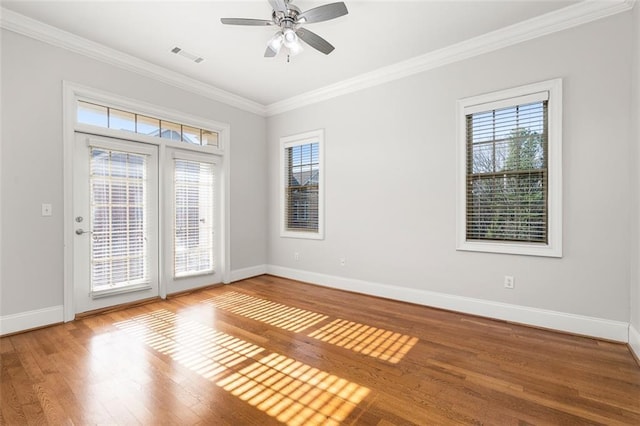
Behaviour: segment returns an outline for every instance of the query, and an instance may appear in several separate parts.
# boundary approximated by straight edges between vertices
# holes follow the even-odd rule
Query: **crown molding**
[[[267,111],[264,105],[212,86],[133,56],[91,41],[4,8],[0,6],[0,27],[32,38],[115,66],[156,80],[173,86],[258,115],[265,116]]]
[[[154,79],[249,112],[268,117],[403,78],[449,64],[467,59],[533,39],[584,24],[632,9],[637,0],[585,0],[579,3],[452,45],[330,85],[270,104],[264,105],[145,61],[141,59],[91,41],[4,8],[0,7],[0,27]]]
[[[584,24],[632,9],[636,0],[586,0],[579,3],[467,40],[388,66],[315,90],[304,93],[266,106],[266,115],[271,116],[347,94],[403,78],[449,64],[467,59],[533,39]]]

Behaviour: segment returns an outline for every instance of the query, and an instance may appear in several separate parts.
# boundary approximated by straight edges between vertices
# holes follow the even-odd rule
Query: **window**
[[[323,239],[323,143],[324,135],[322,130],[281,138],[281,212],[282,236],[286,237],[319,239]]]
[[[499,92],[460,100],[458,104],[458,172],[459,188],[458,198],[457,249],[465,250],[558,257],[562,256],[561,239],[561,119],[561,80],[557,79]]]
[[[202,129],[142,115],[84,101],[77,101],[77,122],[100,127],[131,132],[153,137],[158,137],[196,145],[219,147],[218,132]]]

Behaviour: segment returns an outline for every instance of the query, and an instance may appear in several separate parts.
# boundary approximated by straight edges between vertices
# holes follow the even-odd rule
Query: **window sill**
[[[304,232],[286,231],[282,231],[280,235],[281,237],[286,238],[308,239],[315,240],[323,240],[324,238],[323,234],[319,232]]]
[[[463,241],[458,244],[456,248],[459,251],[467,251],[493,253],[534,256],[562,258],[562,248],[548,244],[520,243],[469,241]]]

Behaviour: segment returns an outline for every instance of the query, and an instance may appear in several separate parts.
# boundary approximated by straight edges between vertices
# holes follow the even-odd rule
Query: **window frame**
[[[456,250],[467,251],[551,257],[562,257],[562,79],[558,78],[476,96],[464,98],[457,101],[457,142],[456,147],[457,169]],[[547,191],[547,243],[533,243],[485,240],[467,240],[467,139],[466,116],[471,113],[488,111],[509,106],[522,105],[525,98],[542,92],[548,92],[547,117],[548,121],[547,160],[548,186]]]
[[[279,181],[280,203],[279,222],[280,220],[280,236],[287,238],[312,239],[319,240],[324,239],[324,130],[320,129],[303,133],[280,138],[280,177]],[[309,144],[318,143],[319,178],[318,179],[318,227],[317,231],[292,231],[287,229],[287,213],[286,196],[287,178],[285,168],[287,163],[286,152],[288,148]]]

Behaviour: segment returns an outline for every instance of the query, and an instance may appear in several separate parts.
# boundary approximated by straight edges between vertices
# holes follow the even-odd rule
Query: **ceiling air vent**
[[[204,58],[186,51],[181,48],[176,46],[172,50],[171,48],[171,52],[177,54],[190,60],[196,63],[200,63],[204,61]]]

